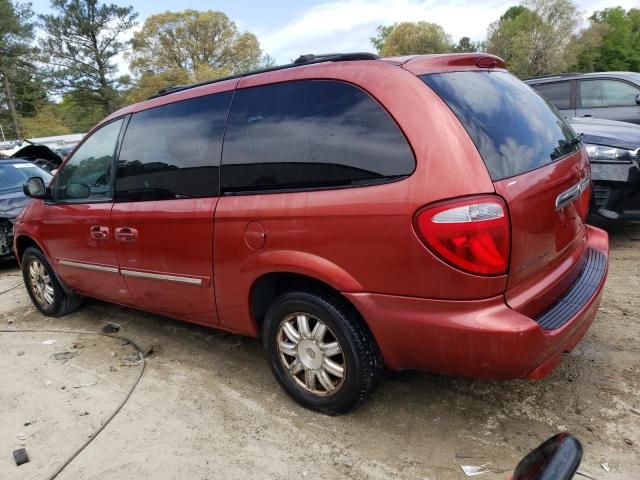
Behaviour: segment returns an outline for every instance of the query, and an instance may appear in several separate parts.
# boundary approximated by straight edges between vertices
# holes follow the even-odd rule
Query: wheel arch
[[[264,317],[269,307],[278,296],[291,291],[301,291],[326,295],[351,312],[360,323],[367,329],[373,340],[377,342],[365,319],[353,303],[338,290],[327,283],[311,276],[294,272],[278,271],[263,274],[254,281],[249,291],[249,304],[251,316],[259,336],[262,336],[262,328]]]

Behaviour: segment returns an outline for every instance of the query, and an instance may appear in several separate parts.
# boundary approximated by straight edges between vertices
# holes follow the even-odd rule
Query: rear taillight
[[[457,268],[471,273],[485,275],[499,275],[507,272],[510,252],[510,226],[506,204],[497,196],[483,196],[450,201],[421,209],[417,212],[415,223],[418,233],[427,246],[444,260]]]

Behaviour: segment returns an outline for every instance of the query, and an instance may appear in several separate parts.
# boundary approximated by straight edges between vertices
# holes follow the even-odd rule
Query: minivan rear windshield
[[[544,166],[579,149],[574,132],[553,106],[515,77],[506,72],[472,71],[426,74],[419,77],[444,100],[462,123],[479,151],[493,181],[515,176]]]

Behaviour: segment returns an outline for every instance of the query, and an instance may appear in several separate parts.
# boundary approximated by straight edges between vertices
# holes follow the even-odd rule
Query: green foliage
[[[616,7],[594,12],[589,19],[590,25],[577,38],[575,44],[578,51],[577,56],[576,69],[583,71],[629,70],[634,71],[640,70],[640,9],[631,9],[627,11],[620,7]]]
[[[146,19],[141,31],[135,33],[132,41],[131,70],[140,76],[139,87],[144,92],[132,92],[133,97],[148,96],[151,88],[161,88],[187,82],[199,82],[258,68],[262,62],[259,42],[254,34],[246,32],[240,34],[235,23],[228,18],[224,13],[216,11],[198,11],[189,9],[181,12],[167,12],[151,16]],[[273,62],[269,57],[265,61]]]
[[[376,28],[377,33],[375,37],[371,37],[370,40],[372,44],[376,49],[378,53],[380,53],[388,36],[389,36],[397,24],[393,25],[386,26],[380,25]]]
[[[15,138],[21,137],[19,117],[25,115],[34,114],[38,104],[42,102],[44,95],[43,89],[38,77],[36,67],[31,60],[34,55],[34,49],[31,44],[34,34],[33,13],[29,4],[12,3],[11,0],[0,0],[0,122],[6,135]]]
[[[378,50],[378,53],[383,56],[399,56],[417,54],[442,53],[447,52],[451,50],[451,38],[443,29],[440,25],[423,21],[419,22],[406,22],[394,24],[393,26],[378,26],[378,35],[370,40]]]
[[[484,46],[482,42],[474,42],[468,37],[461,37],[456,45],[452,46],[452,51],[458,53],[472,53],[482,51]]]
[[[83,133],[88,131],[103,118],[105,117],[107,113],[103,104],[98,96],[79,91],[75,91],[63,96],[62,100],[58,106],[62,121],[67,128],[73,133]]]
[[[28,138],[59,135],[67,134],[73,132],[64,124],[60,106],[53,104],[45,104],[39,108],[34,116],[22,119],[22,123],[24,131],[24,136]]]
[[[134,20],[137,16],[132,7],[120,7],[114,4],[102,4],[95,0],[52,0],[51,5],[56,14],[39,15],[46,35],[40,42],[42,53],[42,61],[48,64],[52,87],[61,94],[74,91],[97,96],[107,112],[113,112],[117,106],[117,84],[115,57],[124,51],[128,45],[122,40],[122,34],[137,24]]]
[[[509,8],[498,20],[489,26],[486,50],[503,58],[512,72],[521,77],[535,76],[560,72],[565,70],[576,61],[572,38],[580,23],[580,14],[571,0],[529,0],[523,5]]]

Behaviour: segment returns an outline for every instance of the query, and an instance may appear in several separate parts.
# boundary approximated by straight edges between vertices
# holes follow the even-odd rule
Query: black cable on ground
[[[9,288],[8,289],[1,292],[0,291],[0,295],[4,294],[17,288],[23,285],[25,283],[21,282]]]
[[[57,468],[55,472],[46,479],[53,480],[94,440],[120,411],[127,402],[140,381],[145,369],[145,357],[142,349],[134,342],[126,337],[114,334],[76,330],[58,330],[46,329],[42,330],[34,329],[0,329],[0,333],[47,333],[70,334],[103,336],[117,339],[128,342],[137,350],[140,358],[140,367],[139,374],[122,401],[113,412],[88,440],[85,441],[61,466]]]

